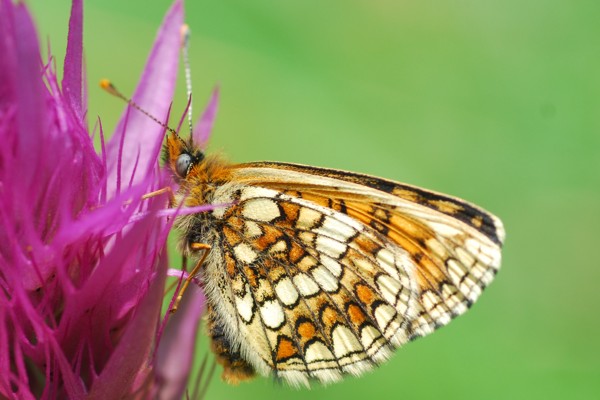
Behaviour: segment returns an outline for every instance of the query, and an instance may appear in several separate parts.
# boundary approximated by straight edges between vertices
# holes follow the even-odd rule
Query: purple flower
[[[66,398],[177,397],[184,393],[190,368],[195,336],[203,303],[200,290],[190,293],[180,311],[168,324],[162,336],[161,309],[167,271],[166,238],[171,224],[165,215],[166,195],[142,200],[143,195],[170,184],[157,162],[165,130],[137,111],[127,108],[110,141],[102,146],[101,156],[94,150],[86,118],[87,110],[85,80],[82,65],[82,0],[73,0],[63,81],[58,84],[52,60],[42,64],[34,24],[26,6],[7,0],[0,0],[0,238],[0,397],[20,399],[39,398]],[[176,0],[166,16],[133,99],[158,118],[167,120],[178,67],[179,31],[183,21],[183,1]],[[203,118],[199,134],[205,141],[214,116],[215,99]]]

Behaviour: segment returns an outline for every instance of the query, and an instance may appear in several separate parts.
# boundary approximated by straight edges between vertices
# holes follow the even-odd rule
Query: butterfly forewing
[[[360,374],[385,360],[394,348],[413,338],[427,334],[465,311],[493,278],[500,264],[500,248],[504,234],[498,218],[464,201],[413,187],[364,175],[281,163],[254,163],[228,167],[227,181],[219,185],[207,200],[214,204],[232,203],[229,207],[216,209],[204,223],[207,227],[202,238],[213,247],[203,277],[209,301],[214,304],[217,322],[228,335],[228,339],[257,371],[265,375],[271,373],[294,385],[307,384],[310,378],[328,382],[340,379],[343,374]]]

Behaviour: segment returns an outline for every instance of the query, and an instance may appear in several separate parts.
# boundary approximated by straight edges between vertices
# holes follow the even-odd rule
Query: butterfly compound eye
[[[181,177],[185,177],[192,162],[192,158],[189,154],[186,153],[180,154],[177,159],[176,166],[176,170],[177,174]]]

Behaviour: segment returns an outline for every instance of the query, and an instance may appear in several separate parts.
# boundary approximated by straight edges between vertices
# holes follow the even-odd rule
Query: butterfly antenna
[[[179,136],[176,131],[142,108],[136,103],[131,99],[122,94],[108,79],[102,79],[100,82],[100,87],[110,94],[121,99],[127,103],[132,107],[139,111],[164,128],[175,135]]]
[[[192,92],[191,69],[189,59],[189,47],[191,32],[188,25],[184,24],[181,28],[180,32],[182,44],[182,55],[184,67],[186,84],[187,94],[189,102],[189,105],[187,113],[188,121],[190,132],[190,141],[193,140],[193,133],[192,110],[192,102],[191,100]]]

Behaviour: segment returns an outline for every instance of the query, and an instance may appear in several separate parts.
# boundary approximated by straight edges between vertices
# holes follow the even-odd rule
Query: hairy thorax
[[[186,179],[180,182],[180,188],[176,196],[176,206],[194,207],[206,205],[215,207],[207,211],[178,217],[175,224],[181,233],[179,246],[183,253],[194,263],[200,261],[202,251],[193,250],[197,244],[209,245],[209,250],[197,276],[207,298],[207,310],[208,332],[212,342],[212,347],[220,364],[224,367],[223,378],[232,384],[251,378],[254,374],[254,369],[242,358],[240,345],[243,341],[236,318],[237,313],[230,279],[223,265],[224,255],[222,249],[222,236],[224,220],[229,209],[238,202],[241,189],[244,185],[231,181],[228,165],[216,157],[210,157],[192,168]]]
[[[200,163],[193,166],[187,177],[179,182],[180,186],[175,197],[175,207],[183,206],[187,208],[208,205],[219,205],[223,202],[219,199],[223,186],[227,186],[229,174],[226,162],[216,156],[209,156]],[[175,224],[181,234],[179,245],[184,254],[188,256],[193,256],[193,252],[190,246],[194,243],[201,243],[210,244],[216,239],[214,235],[219,222],[214,213],[207,211],[178,217]]]

